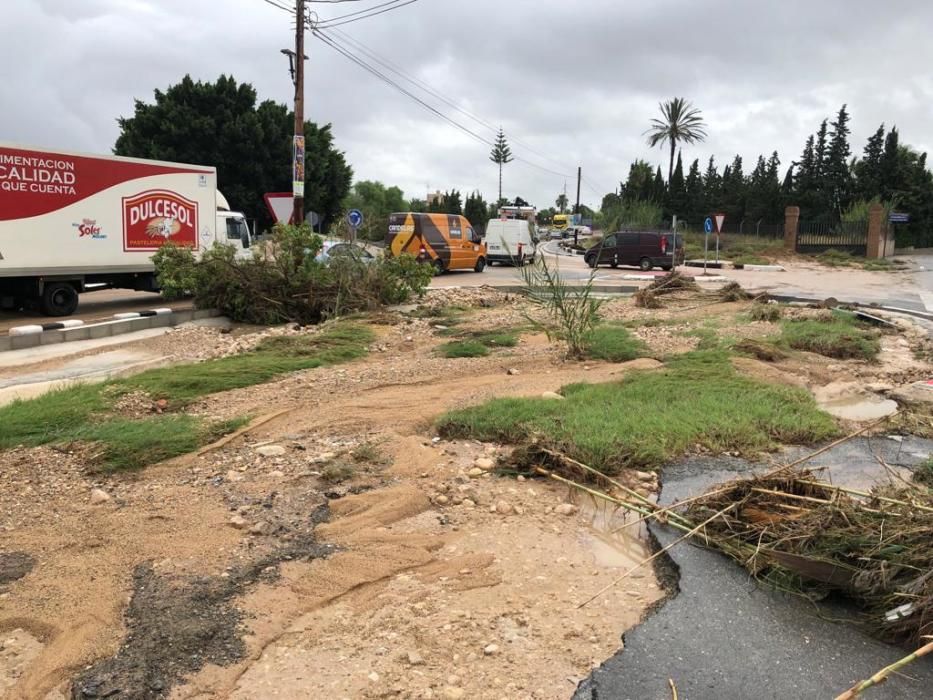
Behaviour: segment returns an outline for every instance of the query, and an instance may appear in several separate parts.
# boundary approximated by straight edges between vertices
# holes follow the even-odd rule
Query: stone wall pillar
[[[884,208],[880,203],[875,203],[869,206],[866,259],[877,259],[885,257],[887,227],[884,218]]]
[[[799,223],[800,211],[799,207],[795,206],[788,206],[785,210],[784,235],[784,247],[791,252],[796,252],[796,247]]]

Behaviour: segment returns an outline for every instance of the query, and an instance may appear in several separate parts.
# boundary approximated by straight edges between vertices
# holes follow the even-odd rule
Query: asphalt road
[[[161,307],[170,307],[174,309],[187,309],[193,306],[191,300],[183,300],[166,302],[160,295],[148,292],[137,292],[130,290],[102,290],[84,293],[80,297],[78,312],[69,318],[91,321],[107,319],[116,313],[138,311]],[[4,333],[14,326],[44,323],[61,319],[51,318],[28,310],[18,312],[0,312],[0,333]]]
[[[755,583],[739,565],[719,553],[683,543],[670,549],[670,556],[679,571],[679,592],[647,620],[624,636],[624,649],[601,665],[578,689],[572,700],[658,700],[672,697],[667,679],[674,680],[680,697],[692,700],[771,700],[832,698],[907,654],[903,649],[881,643],[851,625],[817,617],[817,608],[799,598],[778,594]],[[890,463],[916,464],[933,450],[933,442],[915,439],[897,441],[862,439],[845,444],[813,460],[813,464],[831,466],[833,482],[861,486],[880,476],[871,449],[881,452]],[[740,476],[754,467],[734,458],[688,459],[664,469],[661,501],[666,504],[701,492],[711,486]],[[923,658],[868,694],[874,700],[904,700],[929,697],[933,682],[933,659]],[[840,604],[822,604],[822,612],[834,618],[853,617],[854,611]],[[651,526],[662,547],[681,535],[661,527]]]

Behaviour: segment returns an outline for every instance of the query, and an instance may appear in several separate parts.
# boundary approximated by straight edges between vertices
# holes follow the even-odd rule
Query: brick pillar
[[[884,215],[884,208],[880,203],[875,203],[869,206],[866,259],[873,259],[883,258],[885,253],[885,245],[886,241]]]
[[[799,206],[788,206],[785,210],[784,235],[784,247],[791,252],[795,252],[797,240],[800,212]]]

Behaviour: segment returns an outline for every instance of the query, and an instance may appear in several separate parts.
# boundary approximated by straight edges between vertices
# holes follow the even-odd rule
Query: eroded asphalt
[[[605,662],[579,686],[572,700],[659,700],[672,698],[669,679],[673,680],[681,700],[771,700],[832,698],[908,653],[904,649],[877,641],[850,624],[819,617],[850,618],[855,612],[843,603],[820,603],[820,609],[798,597],[779,594],[756,583],[739,565],[719,553],[683,543],[670,549],[670,557],[679,571],[679,592],[644,622],[624,635],[624,649]],[[833,483],[859,488],[885,475],[873,454],[881,455],[889,463],[909,467],[925,459],[933,450],[933,441],[908,438],[898,441],[886,438],[852,440],[810,461],[810,467],[830,467]],[[755,466],[735,458],[690,458],[664,469],[661,502],[666,504],[698,494],[715,484],[748,475]],[[872,700],[915,699],[929,696],[933,685],[933,660],[928,657],[909,665],[902,674],[869,691]],[[652,524],[651,530],[663,547],[678,538],[681,533]],[[788,454],[790,460],[805,453],[797,449]]]

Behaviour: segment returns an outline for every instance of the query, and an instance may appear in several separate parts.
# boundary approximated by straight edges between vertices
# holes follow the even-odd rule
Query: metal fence
[[[819,253],[832,249],[847,252],[858,255],[865,255],[867,250],[868,228],[867,221],[831,223],[803,222],[799,223],[796,247],[797,251],[803,253]]]
[[[722,230],[722,234],[749,236],[765,239],[784,239],[784,221],[777,223],[769,223],[764,220],[747,220],[731,221],[727,219],[724,224]],[[701,220],[686,222],[679,222],[679,229],[702,232],[705,221]]]

